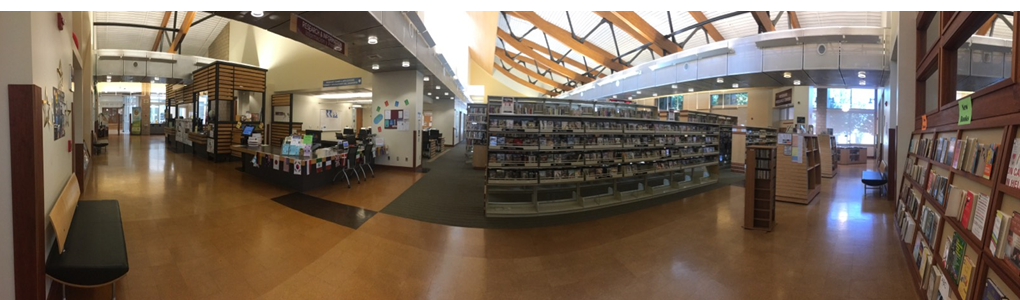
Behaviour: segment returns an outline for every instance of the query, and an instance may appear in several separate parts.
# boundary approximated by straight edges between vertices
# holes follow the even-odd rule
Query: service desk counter
[[[299,191],[304,191],[332,184],[334,176],[340,172],[345,154],[337,153],[328,149],[318,149],[310,156],[283,155],[281,146],[265,146],[253,147],[237,145],[231,148],[241,154],[242,171],[260,178],[266,181]]]

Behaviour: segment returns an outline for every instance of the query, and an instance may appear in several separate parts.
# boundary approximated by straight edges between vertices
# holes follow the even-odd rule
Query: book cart
[[[771,231],[775,225],[776,174],[776,146],[749,146],[746,152],[746,160],[745,164],[747,168],[745,184],[744,228]]]
[[[487,104],[482,103],[474,104],[467,104],[467,121],[466,132],[467,142],[465,145],[468,154],[471,159],[472,168],[481,169],[485,167],[487,156],[487,145],[488,141],[487,126]]]
[[[1020,244],[1020,172],[1018,129],[1020,125],[1019,87],[1017,83],[1017,33],[1013,31],[1012,50],[1006,53],[1011,69],[1001,81],[990,83],[969,96],[970,118],[960,119],[961,105],[955,94],[958,88],[957,59],[970,57],[956,53],[981,25],[994,16],[992,12],[919,12],[917,21],[919,34],[917,44],[908,46],[910,50],[918,49],[917,96],[915,129],[911,135],[903,171],[889,176],[902,176],[897,191],[895,220],[903,252],[910,266],[915,290],[922,299],[1020,299],[1020,248],[1013,246]],[[927,47],[925,34],[932,25],[938,39],[929,42],[939,46]],[[937,88],[923,88],[932,81]],[[938,98],[937,102],[926,103],[925,99]],[[1009,18],[1016,22],[1016,12]],[[924,93],[937,92],[927,98]],[[937,65],[953,66],[940,69]]]
[[[814,135],[800,134],[791,134],[795,143],[800,142],[798,154],[791,151],[788,155],[784,149],[777,154],[777,183],[776,200],[786,202],[802,204],[810,204],[820,193],[821,174],[818,138]],[[794,160],[795,153],[800,155],[800,163]],[[780,148],[794,147],[790,145],[780,145]]]
[[[740,126],[735,126],[732,130],[732,156],[731,171],[739,173],[743,173],[745,168],[743,164],[747,147],[752,146],[776,146],[778,130],[774,128],[762,127]]]
[[[826,134],[819,134],[818,136],[821,165],[821,176],[825,178],[833,178],[838,172],[838,158],[837,149],[834,136]]]
[[[713,184],[719,181],[719,126],[714,124],[659,120],[657,107],[618,102],[533,98],[488,97],[488,131],[489,135],[485,187],[486,215],[492,217],[508,217],[562,214],[633,202]]]

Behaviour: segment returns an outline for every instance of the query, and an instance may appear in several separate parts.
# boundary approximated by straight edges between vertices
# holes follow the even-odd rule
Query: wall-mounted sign
[[[784,105],[787,105],[792,103],[792,89],[787,89],[787,90],[779,92],[775,94],[775,105],[776,107]]]
[[[959,112],[958,125],[967,125],[971,123],[972,113],[972,100],[969,96],[960,100],[959,101],[958,106]]]
[[[323,81],[323,87],[336,87],[341,86],[358,85],[362,85],[362,77],[357,77],[355,78],[347,78],[328,80]]]
[[[347,52],[346,43],[320,27],[317,26],[297,15],[292,13],[290,20],[290,30],[293,32],[298,33],[334,50],[346,56]]]

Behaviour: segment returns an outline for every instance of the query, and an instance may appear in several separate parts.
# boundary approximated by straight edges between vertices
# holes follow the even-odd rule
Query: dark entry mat
[[[363,224],[376,214],[377,212],[370,210],[326,200],[298,192],[289,194],[271,199],[283,205],[314,217],[354,229],[358,229]]]

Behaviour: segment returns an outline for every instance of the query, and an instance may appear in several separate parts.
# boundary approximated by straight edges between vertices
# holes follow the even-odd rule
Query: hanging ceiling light
[[[410,66],[410,62],[408,60],[404,60],[403,62],[402,60],[402,67],[408,67]]]
[[[158,77],[154,77],[154,81],[158,81],[161,79]]]
[[[724,79],[720,77],[721,78],[717,78],[716,82],[719,83],[724,83]]]
[[[368,36],[368,41],[367,39],[368,44],[373,45],[377,44],[378,43],[378,39],[377,36],[373,35],[369,35],[371,36]]]
[[[794,80],[793,83],[795,85],[800,85],[801,83],[801,81],[799,80]]]
[[[783,75],[784,78],[791,78],[792,76],[791,72],[784,72]]]
[[[379,69],[379,65],[377,64],[372,64],[371,68],[374,70],[378,70]]]
[[[251,11],[250,13],[252,17],[260,18],[264,16],[264,11]]]

